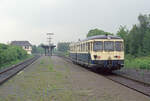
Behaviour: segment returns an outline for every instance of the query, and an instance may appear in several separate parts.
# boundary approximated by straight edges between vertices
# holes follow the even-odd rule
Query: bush
[[[146,69],[150,69],[150,56],[144,57],[136,57],[136,58],[132,56],[128,55],[127,55],[125,59],[125,67],[129,68],[133,68]]]
[[[22,47],[8,45],[2,44],[0,44],[0,68],[6,64],[8,64],[12,62],[12,61],[16,61],[19,60],[24,59],[28,56],[26,51],[21,48]]]

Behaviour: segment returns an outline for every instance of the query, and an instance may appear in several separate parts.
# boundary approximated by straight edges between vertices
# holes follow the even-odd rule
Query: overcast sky
[[[90,29],[97,28],[101,29],[105,31],[116,33],[120,25],[127,25],[128,28],[131,28],[132,25],[138,23],[138,22],[137,18],[140,13],[145,14],[149,14],[150,12],[150,0],[0,0],[0,43],[7,43],[8,41],[19,40],[27,40],[34,44],[46,43],[46,33],[48,32],[52,32],[56,35],[53,36],[53,41],[56,45],[57,42],[72,41],[77,41],[80,37],[80,39],[84,39],[85,38],[87,33]]]

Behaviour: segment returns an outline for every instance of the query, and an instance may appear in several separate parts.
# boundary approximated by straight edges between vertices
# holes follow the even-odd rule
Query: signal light
[[[94,55],[95,60],[97,57],[97,55]]]
[[[100,56],[96,57],[99,59],[102,57]]]
[[[96,59],[100,59],[102,57],[100,56],[94,55],[95,60]]]
[[[115,58],[119,58],[120,60],[121,56],[115,56]]]
[[[119,55],[118,58],[121,58]]]

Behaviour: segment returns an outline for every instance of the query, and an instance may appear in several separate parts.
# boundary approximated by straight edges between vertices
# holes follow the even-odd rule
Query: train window
[[[82,53],[82,44],[80,44],[80,50]]]
[[[82,43],[82,50],[83,52],[83,48],[84,48]]]
[[[93,46],[93,50],[96,51],[102,51],[103,49],[103,42],[99,41],[95,41],[97,42],[94,42]]]
[[[84,45],[84,53],[86,50],[86,44],[84,43],[83,47]]]
[[[86,53],[88,50],[88,43],[86,43]]]
[[[90,43],[88,43],[88,51],[90,51]]]
[[[115,44],[115,50],[118,51],[122,51],[123,47],[123,42],[119,41],[116,41]]]
[[[82,52],[83,50],[83,43],[82,45]]]
[[[74,44],[74,51],[76,51],[76,46]]]
[[[90,44],[91,47],[90,48],[91,52],[92,50],[92,41]]]
[[[80,51],[80,45],[78,45],[78,51]]]
[[[80,51],[80,44],[79,46],[79,53]]]
[[[107,51],[114,51],[114,42],[112,41],[105,41],[104,44],[104,50]]]
[[[80,47],[79,52],[81,52],[81,44],[78,46]]]
[[[82,44],[82,51],[84,51],[84,44]]]

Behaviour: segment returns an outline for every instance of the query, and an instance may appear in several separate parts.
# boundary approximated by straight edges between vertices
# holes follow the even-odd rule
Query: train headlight
[[[96,57],[99,59],[102,57],[100,56]]]
[[[121,56],[114,56],[115,58],[119,58],[120,60]]]
[[[118,56],[119,59],[122,57]]]
[[[97,57],[97,55],[94,55],[94,59],[98,58]]]

